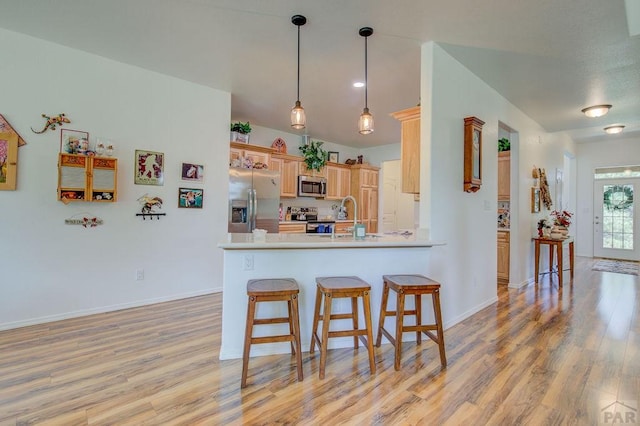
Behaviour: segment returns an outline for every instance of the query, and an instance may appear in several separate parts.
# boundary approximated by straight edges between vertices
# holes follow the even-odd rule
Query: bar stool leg
[[[309,351],[312,355],[314,352],[317,336],[317,332],[320,314],[320,310],[322,301],[322,295],[320,290],[317,286],[316,291],[315,305],[314,312],[314,317],[311,336],[310,350]],[[321,348],[320,340],[318,343],[319,348]]]
[[[422,323],[422,307],[421,294],[415,294],[414,297],[415,308],[416,314],[416,325],[421,327]],[[422,332],[417,330],[416,335],[417,345],[420,345],[421,343]]]
[[[439,295],[439,290],[435,290],[432,295],[433,304],[435,317],[437,326],[438,339],[438,343],[441,362],[442,367],[446,367],[447,364],[445,352],[445,347],[443,327],[442,321],[440,300]]]
[[[248,365],[252,335],[254,316],[255,318],[256,298],[253,296],[249,298],[247,314],[243,355],[242,373],[241,380],[241,388],[245,388],[247,379],[248,369]]]
[[[352,320],[354,330],[358,329],[359,322],[358,317],[358,304],[357,297],[351,297]],[[354,344],[354,349],[357,349],[359,346],[358,336],[353,336]]]
[[[298,381],[302,381],[303,379],[302,358],[300,337],[299,314],[298,298],[295,294],[291,296],[290,307],[291,307],[290,322],[290,326],[293,322],[293,329],[292,334],[294,338],[294,342],[292,342],[292,349],[295,343],[295,352],[297,368]]]
[[[395,344],[394,367],[396,371],[400,370],[400,363],[402,347],[403,329],[404,320],[405,300],[405,295],[403,290],[399,289],[397,292],[396,321]]]
[[[320,349],[320,355],[319,378],[324,380],[325,374],[325,370],[327,351],[329,332],[332,299],[332,295],[328,293],[325,293],[323,299],[324,299],[323,314],[323,325],[321,342]]]
[[[292,295],[290,299],[287,302],[289,329],[289,334],[293,336],[294,334],[293,324],[292,309],[292,303],[294,296]],[[294,342],[293,340],[290,341],[291,350],[291,354],[295,356],[295,351]]]
[[[385,280],[383,287],[381,306],[379,320],[379,324],[377,332],[376,346],[379,347],[381,346],[382,332],[383,327],[385,322],[387,305],[388,302],[389,288],[388,284]]]
[[[365,323],[367,331],[367,344],[369,359],[370,369],[371,375],[375,374],[376,370],[375,361],[375,357],[373,345],[373,338],[372,325],[371,312],[370,295],[368,291],[365,291],[363,295],[363,307],[364,311]]]

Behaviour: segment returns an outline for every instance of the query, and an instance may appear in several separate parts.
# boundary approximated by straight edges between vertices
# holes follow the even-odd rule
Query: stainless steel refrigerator
[[[280,174],[281,173],[262,169],[245,169],[232,167],[229,171],[229,212],[228,233],[248,233],[256,229],[265,229],[270,233],[279,233]]]

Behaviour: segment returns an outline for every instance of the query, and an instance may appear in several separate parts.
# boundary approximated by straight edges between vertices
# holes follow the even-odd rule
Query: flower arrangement
[[[546,229],[547,233],[551,230],[551,225],[548,219],[547,218],[543,218],[539,220],[537,224],[538,236],[541,237],[544,235]]]
[[[572,213],[565,210],[561,211],[559,211],[555,210],[551,212],[551,216],[553,216],[553,219],[554,225],[559,226],[569,227],[571,223],[571,219],[573,215]]]

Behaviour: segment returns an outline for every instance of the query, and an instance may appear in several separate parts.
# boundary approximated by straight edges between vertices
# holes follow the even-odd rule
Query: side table
[[[554,257],[554,247],[557,252],[558,262],[557,260],[558,272],[558,277],[559,287],[563,287],[563,248],[566,243],[569,248],[570,276],[572,279],[574,276],[574,241],[572,236],[566,239],[553,239],[545,237],[536,237],[533,238],[535,245],[535,278],[534,280],[536,284],[538,283],[539,273],[540,245],[544,244],[549,246],[549,264],[550,272],[552,272],[552,268]]]

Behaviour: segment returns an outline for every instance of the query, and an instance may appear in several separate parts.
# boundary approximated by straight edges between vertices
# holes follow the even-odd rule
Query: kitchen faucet
[[[349,195],[348,195],[342,199],[341,205],[341,209],[344,208],[345,201],[348,199],[349,199],[353,202],[354,206],[354,223],[353,221],[354,229],[354,233],[355,231],[355,226],[357,223],[357,204],[356,200],[353,196]]]

